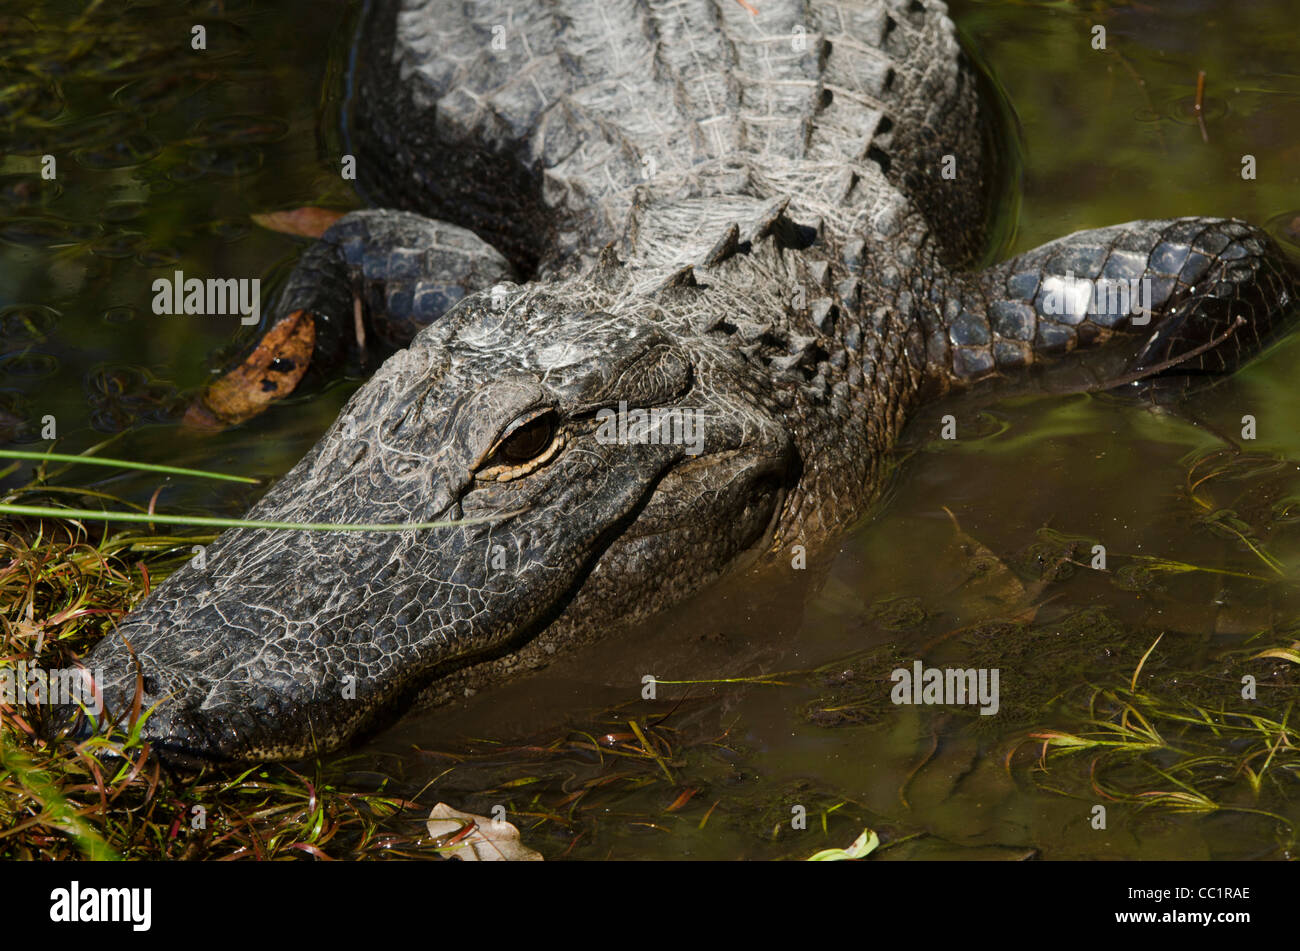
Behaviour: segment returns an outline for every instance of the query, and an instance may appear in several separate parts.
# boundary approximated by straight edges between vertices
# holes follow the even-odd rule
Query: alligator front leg
[[[1235,370],[1283,333],[1297,315],[1300,271],[1265,232],[1237,220],[1189,218],[1166,221],[1142,221],[1072,234],[980,272],[958,277],[943,302],[943,313],[930,342],[930,377],[941,390],[1078,352],[1080,359],[1054,362],[1079,372],[1074,389],[1107,389],[1164,374],[1223,374]]]
[[[466,229],[411,213],[386,210],[364,210],[342,216],[303,254],[264,322],[262,331],[231,368],[207,387],[185,417],[188,425],[215,429],[248,420],[298,388],[308,371],[325,378],[347,365],[370,369],[389,353],[407,346],[418,331],[436,320],[463,297],[503,281],[517,280],[512,267],[494,248]]]

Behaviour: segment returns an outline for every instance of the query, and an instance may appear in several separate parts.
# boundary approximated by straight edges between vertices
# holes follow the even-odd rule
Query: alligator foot
[[[1233,371],[1282,335],[1298,314],[1300,272],[1266,232],[1236,220],[1188,218],[1167,221],[1143,221],[1075,233],[955,282],[937,332],[931,338],[931,376],[941,387],[977,381],[1031,365],[1050,367],[1047,377],[1050,390],[1127,390],[1163,402],[1186,389],[1189,380],[1221,377]]]
[[[230,368],[206,388],[186,413],[185,423],[193,428],[216,429],[246,421],[298,389],[309,368],[316,377],[327,377],[349,366],[356,371],[368,370],[393,351],[406,347],[419,330],[435,321],[463,297],[503,281],[515,281],[513,269],[495,249],[464,228],[411,213],[387,210],[364,210],[341,216],[302,256],[268,314],[259,336]]]

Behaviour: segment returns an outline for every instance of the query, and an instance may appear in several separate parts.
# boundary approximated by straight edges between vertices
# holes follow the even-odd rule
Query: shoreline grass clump
[[[212,859],[312,857],[317,859],[431,855],[423,825],[428,809],[384,791],[353,793],[342,788],[347,760],[312,764],[311,771],[276,763],[241,769],[211,767],[189,772],[163,764],[138,735],[148,711],[137,708],[115,733],[75,742],[52,735],[49,706],[0,702],[0,859]],[[148,516],[148,510],[93,488],[69,489],[49,484],[46,462],[81,463],[85,459],[45,456],[32,481],[0,495],[0,667],[15,677],[19,665],[47,670],[70,668],[159,582],[192,556],[192,547],[213,541],[214,534],[162,535],[138,524],[122,528],[95,519],[19,516],[4,512],[18,501],[58,502],[69,496]]]
[[[0,859],[271,859],[291,857],[350,858],[422,854],[426,837],[422,824],[428,809],[383,792],[355,793],[340,788],[346,762],[315,763],[310,774],[279,763],[237,770],[215,767],[186,772],[162,763],[138,735],[148,711],[137,708],[115,733],[76,742],[50,735],[48,708],[0,703]],[[14,668],[19,661],[46,669],[74,667],[81,656],[157,582],[190,556],[190,546],[210,540],[210,536],[158,536],[116,531],[93,540],[85,524],[0,524],[0,667]]]

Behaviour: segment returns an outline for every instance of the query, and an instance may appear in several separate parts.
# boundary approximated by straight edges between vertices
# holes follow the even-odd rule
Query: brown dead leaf
[[[296,209],[254,214],[250,216],[253,222],[266,229],[290,235],[314,238],[318,238],[336,221],[343,216],[346,212],[316,207],[307,206]]]
[[[960,572],[965,578],[953,593],[960,601],[970,621],[980,621],[994,618],[1029,623],[1036,617],[1038,608],[1033,602],[1044,586],[1041,582],[1025,586],[1011,569],[985,545],[965,532],[951,510],[942,506],[952,521],[955,536],[951,554],[961,563]]]
[[[315,344],[314,318],[308,311],[294,311],[273,326],[241,364],[208,386],[187,411],[183,424],[195,429],[216,430],[245,421],[264,411],[271,402],[282,398],[293,391],[307,370]]]
[[[503,820],[496,820],[456,810],[441,801],[434,808],[427,823],[429,834],[448,850],[445,855],[467,861],[543,861],[541,854],[523,845],[517,827]]]

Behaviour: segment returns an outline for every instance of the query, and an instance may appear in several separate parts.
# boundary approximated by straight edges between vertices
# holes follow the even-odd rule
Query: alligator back
[[[752,0],[560,0],[453,3],[444,0],[371,0],[357,58],[352,139],[361,157],[361,182],[371,201],[461,223],[501,249],[524,274],[547,275],[588,265],[610,241],[633,267],[693,264],[735,222],[761,215],[774,198],[791,197],[790,217],[824,231],[838,249],[865,232],[912,241],[927,231],[950,263],[972,259],[984,243],[989,175],[976,73],[959,47],[944,4],[933,0]],[[940,173],[949,155],[949,178]]]

